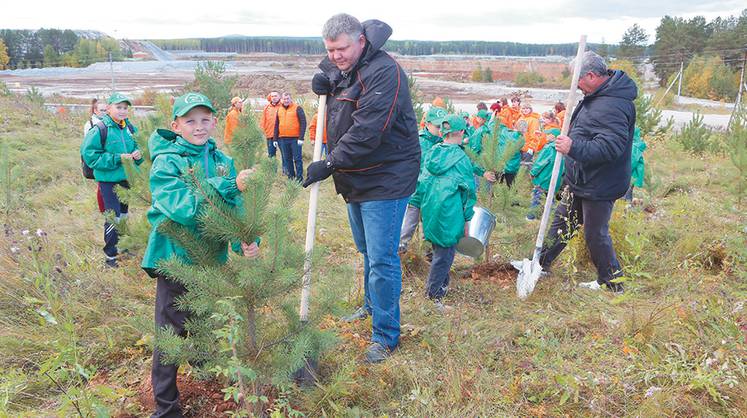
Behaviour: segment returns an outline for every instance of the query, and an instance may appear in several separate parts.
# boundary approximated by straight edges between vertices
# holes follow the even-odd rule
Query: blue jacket
[[[585,96],[573,112],[569,136],[573,142],[565,162],[565,181],[570,187],[574,195],[591,200],[616,200],[625,194],[630,184],[631,176],[631,153],[636,116],[633,100],[637,97],[637,88],[633,80],[620,70],[609,70],[610,77],[595,91]]]

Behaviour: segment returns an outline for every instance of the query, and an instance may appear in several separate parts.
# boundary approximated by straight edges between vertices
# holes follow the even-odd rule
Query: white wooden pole
[[[307,227],[305,245],[305,255],[300,306],[300,320],[304,322],[308,321],[309,309],[309,304],[311,284],[312,259],[316,227],[316,216],[320,182],[317,182],[311,185],[307,221]],[[321,158],[321,151],[323,140],[326,116],[326,104],[327,96],[324,95],[319,97],[315,142],[313,152],[313,161],[319,161]]]

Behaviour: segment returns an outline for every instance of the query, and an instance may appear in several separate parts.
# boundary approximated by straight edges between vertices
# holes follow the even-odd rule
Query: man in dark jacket
[[[364,256],[364,281],[365,305],[348,319],[353,320],[372,315],[372,343],[367,352],[367,362],[383,361],[399,343],[400,315],[401,266],[397,251],[402,221],[409,196],[414,193],[419,172],[420,154],[416,116],[413,108],[405,72],[393,58],[380,49],[392,33],[391,27],[375,19],[361,24],[355,17],[340,13],[329,19],[323,27],[323,39],[328,55],[319,66],[322,72],[313,76],[312,89],[317,95],[329,95],[327,106],[328,155],[326,160],[309,164],[304,187],[333,175],[336,190],[347,202],[349,219],[356,247]]]
[[[556,140],[556,151],[566,156],[564,180],[570,190],[557,210],[549,234],[548,245],[543,246],[540,261],[543,270],[547,270],[580,224],[584,224],[584,235],[591,258],[597,269],[597,280],[578,285],[597,290],[605,286],[608,290],[622,291],[622,285],[611,280],[622,275],[621,267],[617,259],[609,233],[609,222],[615,201],[624,195],[629,187],[631,175],[631,153],[636,114],[633,101],[637,95],[637,85],[621,70],[608,70],[602,58],[593,52],[585,52],[581,64],[578,86],[585,96],[573,112],[568,136],[559,136]]]

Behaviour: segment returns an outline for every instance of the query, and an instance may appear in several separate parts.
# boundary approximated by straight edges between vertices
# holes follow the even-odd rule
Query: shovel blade
[[[542,269],[538,262],[532,260],[524,259],[520,262],[512,262],[512,265],[519,270],[516,287],[517,289],[517,295],[521,300],[525,300],[533,291],[542,271]]]

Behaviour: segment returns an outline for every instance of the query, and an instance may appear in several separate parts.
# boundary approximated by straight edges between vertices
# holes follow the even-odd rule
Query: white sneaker
[[[586,288],[592,290],[601,290],[601,286],[595,279],[594,281],[584,282],[579,283],[578,286],[584,288]]]

